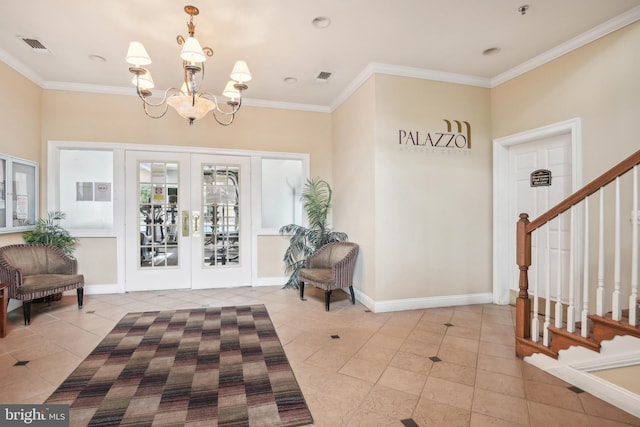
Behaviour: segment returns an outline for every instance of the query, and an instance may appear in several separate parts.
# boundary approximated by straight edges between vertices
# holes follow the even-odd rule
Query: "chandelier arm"
[[[214,118],[217,123],[223,126],[228,126],[232,124],[235,118],[235,112],[233,113],[226,113],[222,112],[226,117],[230,117],[229,121],[228,122],[224,122],[219,119],[218,118],[216,114],[216,109],[212,110],[211,111]],[[218,111],[220,111],[219,108]]]
[[[150,102],[148,99],[151,95],[142,91],[137,86],[136,90],[139,97],[143,101],[145,106],[155,107],[159,107],[166,104],[166,101],[170,92],[174,92],[179,93],[179,91],[175,88],[170,88],[164,91],[162,98],[158,103]]]
[[[234,108],[229,111],[224,111],[221,107],[220,109],[220,104],[216,96],[210,93],[206,92],[200,92],[199,96],[210,100],[214,102],[214,107],[217,112],[223,115],[228,116],[232,116],[236,114],[242,106],[242,96],[240,96],[237,102],[231,103],[226,103]]]
[[[161,118],[165,116],[168,110],[168,106],[167,102],[168,96],[170,92],[180,92],[174,88],[168,88],[164,93],[162,98],[160,102],[156,103],[150,102],[147,99],[148,95],[145,96],[138,88],[137,91],[139,96],[143,102],[143,110],[147,116],[156,119]],[[150,111],[149,106],[153,109],[160,109],[161,112],[158,114],[154,114]]]
[[[146,115],[151,118],[156,119],[157,119],[161,118],[165,116],[168,110],[168,104],[164,104],[164,108],[163,108],[161,113],[157,115],[152,114],[149,110],[148,108],[148,104],[145,102],[143,105],[143,109]]]

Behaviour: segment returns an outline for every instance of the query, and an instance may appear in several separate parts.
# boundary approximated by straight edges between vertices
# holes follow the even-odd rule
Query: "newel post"
[[[516,338],[530,338],[531,334],[531,303],[528,293],[528,269],[531,264],[531,234],[526,232],[526,227],[529,223],[528,214],[521,212],[517,226],[517,236],[516,259],[520,272],[519,275],[519,294],[516,300]]]

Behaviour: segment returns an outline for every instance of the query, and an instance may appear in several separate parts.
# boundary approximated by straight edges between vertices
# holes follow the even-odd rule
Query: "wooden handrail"
[[[526,233],[530,233],[570,208],[587,197],[593,194],[606,185],[627,172],[640,163],[640,150],[621,162],[613,168],[603,174],[573,194],[566,199],[544,213],[534,220],[528,223],[525,228]]]
[[[531,303],[528,292],[528,271],[531,264],[531,238],[532,232],[591,195],[640,164],[640,150],[639,150],[549,210],[530,222],[527,213],[521,213],[517,223],[516,262],[519,268],[519,292],[516,301],[516,353],[520,358],[531,354]],[[537,351],[541,351],[545,347],[539,346]]]

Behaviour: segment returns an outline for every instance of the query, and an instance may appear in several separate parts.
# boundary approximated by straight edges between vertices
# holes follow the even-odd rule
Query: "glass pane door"
[[[238,183],[240,170],[238,166],[219,164],[202,164],[202,203],[201,210],[203,214],[203,237],[202,241],[203,267],[232,264],[240,264],[239,237],[239,219],[240,215],[239,194],[239,187]]]
[[[128,291],[191,288],[190,240],[189,231],[190,193],[189,189],[190,175],[190,155],[186,153],[162,153],[135,151],[127,151],[126,156],[126,260],[126,286]]]
[[[140,161],[138,165],[138,189],[139,231],[140,235],[139,246],[140,253],[139,266],[143,268],[162,268],[178,266],[179,258],[179,253],[177,229],[178,215],[177,207],[179,194],[178,189],[179,165],[175,162],[158,162]]]
[[[192,239],[193,268],[192,273],[192,288],[247,286],[251,284],[251,256],[250,161],[250,157],[206,155],[192,155],[191,167],[193,232]]]

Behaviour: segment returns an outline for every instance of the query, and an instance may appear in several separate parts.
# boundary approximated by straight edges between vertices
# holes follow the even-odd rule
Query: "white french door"
[[[251,280],[251,242],[250,172],[250,157],[203,155],[198,154],[191,157],[191,192],[192,220],[191,255],[192,270],[191,287],[198,288],[227,287],[249,285]]]
[[[164,152],[126,151],[126,289],[130,291],[241,286],[250,284],[251,274],[250,225],[250,162],[249,157],[205,155],[185,153]]]

